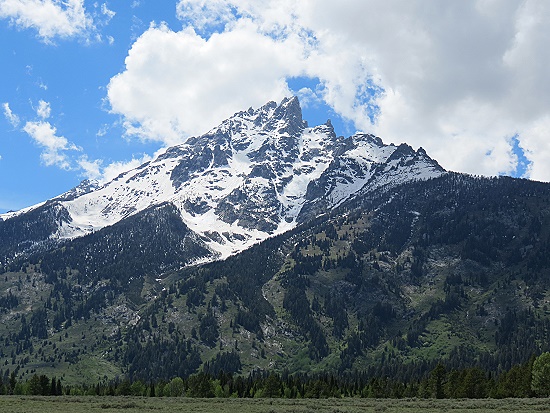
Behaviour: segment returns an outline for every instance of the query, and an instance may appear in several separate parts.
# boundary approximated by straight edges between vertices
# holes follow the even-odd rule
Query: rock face
[[[356,194],[372,191],[379,187],[440,176],[446,172],[420,148],[417,152],[407,145],[385,145],[378,137],[359,133],[348,138],[337,137],[330,122],[310,128],[303,119],[299,101],[294,97],[284,99],[279,105],[271,101],[260,108],[237,113],[204,135],[190,138],[183,144],[169,148],[154,160],[122,174],[103,186],[86,181],[74,189],[43,204],[21,211],[0,216],[0,251],[8,256],[39,248],[45,248],[55,242],[84,236],[116,224],[153,206],[169,203],[176,208],[183,223],[203,241],[210,254],[205,260],[221,259],[241,251],[260,241],[293,228],[299,223],[330,210]],[[21,227],[26,228],[24,239],[13,235]]]

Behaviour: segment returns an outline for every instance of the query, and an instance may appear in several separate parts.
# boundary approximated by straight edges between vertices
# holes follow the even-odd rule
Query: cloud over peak
[[[550,129],[546,118],[550,110],[550,79],[547,75],[550,57],[546,50],[550,39],[550,3],[540,0],[529,1],[511,0],[504,1],[482,0],[465,2],[349,0],[344,4],[326,0],[281,1],[223,0],[179,0],[176,13],[185,28],[176,32],[165,26],[152,26],[136,40],[127,57],[125,70],[111,79],[107,92],[112,112],[121,115],[130,134],[171,144],[183,140],[188,135],[202,133],[236,111],[289,95],[288,79],[298,76],[319,80],[319,90],[299,92],[320,99],[342,117],[352,121],[356,128],[378,134],[385,140],[423,146],[448,169],[481,174],[513,173],[519,166],[514,150],[515,138],[530,163],[527,173],[533,179],[550,180],[550,171],[538,164],[543,161],[537,154],[550,150]]]
[[[249,106],[259,106],[270,100],[279,100],[290,93],[284,79],[287,74],[299,74],[301,65],[295,66],[303,50],[294,36],[280,41],[257,33],[249,21],[242,21],[229,32],[212,34],[207,40],[190,28],[175,33],[163,25],[151,27],[135,42],[126,59],[126,70],[111,79],[108,88],[108,96],[112,112],[123,116],[129,133],[148,139],[163,141],[168,144],[178,143],[190,135],[203,133],[231,114]]]

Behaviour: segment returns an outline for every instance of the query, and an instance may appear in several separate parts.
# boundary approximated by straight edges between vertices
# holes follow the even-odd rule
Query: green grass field
[[[0,413],[78,413],[99,412],[112,413],[116,412],[141,413],[151,412],[234,413],[363,413],[374,412],[397,413],[413,413],[436,412],[455,413],[472,411],[481,413],[514,412],[522,413],[550,411],[550,399],[456,400],[437,400],[401,399],[397,400],[361,399],[316,399],[300,400],[278,399],[213,399],[167,398],[107,397],[76,397],[0,396]]]

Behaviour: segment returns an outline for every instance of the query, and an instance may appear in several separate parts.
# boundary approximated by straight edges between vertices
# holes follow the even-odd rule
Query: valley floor
[[[55,413],[64,411],[73,413],[102,412],[106,413],[123,412],[131,413],[138,412],[163,412],[167,413],[178,412],[186,412],[247,413],[360,413],[376,412],[397,413],[444,412],[449,413],[474,411],[478,413],[511,412],[525,413],[530,412],[550,411],[550,399],[462,399],[454,400],[416,399],[318,399],[298,400],[276,399],[204,399],[182,398],[153,398],[96,396],[88,397],[71,396],[57,397],[23,396],[0,396],[0,411],[7,413]]]

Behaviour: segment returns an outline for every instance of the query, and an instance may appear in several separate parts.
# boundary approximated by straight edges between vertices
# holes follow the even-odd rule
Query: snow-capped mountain
[[[294,228],[297,224],[333,208],[358,193],[373,191],[383,186],[439,176],[446,172],[420,148],[417,152],[407,145],[385,145],[379,138],[365,134],[357,134],[347,138],[337,137],[330,122],[311,128],[303,119],[298,98],[285,98],[280,105],[270,102],[260,108],[237,113],[204,135],[190,138],[183,144],[169,148],[155,159],[121,175],[103,186],[87,181],[65,194],[39,205],[17,212],[0,215],[0,243],[11,245],[9,251],[21,251],[44,244],[81,237],[118,223],[149,208],[163,204],[171,204],[176,208],[182,221],[213,253],[204,259],[225,258],[269,237]],[[16,234],[16,221],[28,229],[26,239]],[[34,224],[41,230],[30,235]]]

